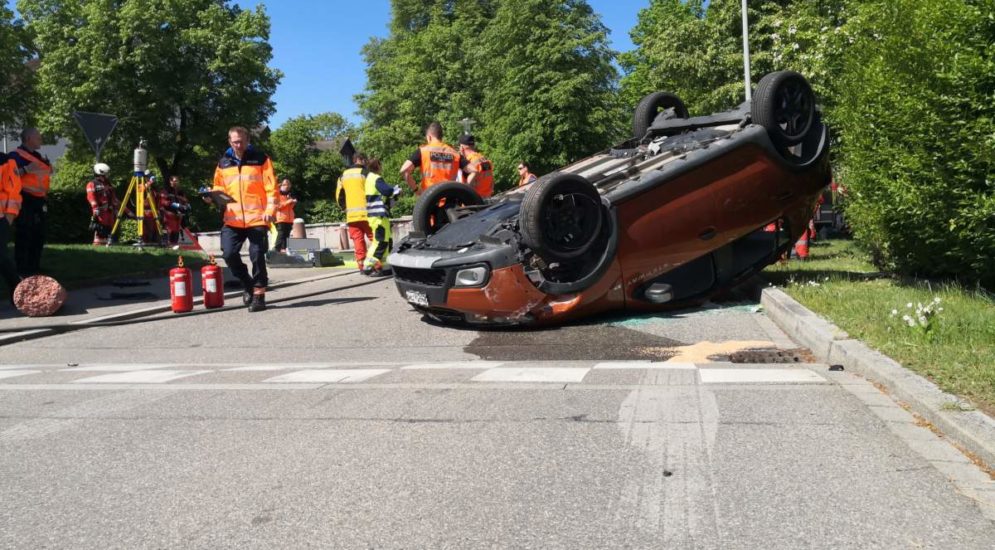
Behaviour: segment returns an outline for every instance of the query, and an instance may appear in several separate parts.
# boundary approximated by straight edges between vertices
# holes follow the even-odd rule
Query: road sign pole
[[[742,28],[743,42],[744,64],[744,73],[745,95],[747,101],[751,101],[750,51],[749,52],[748,29],[748,23],[747,0],[742,0]]]

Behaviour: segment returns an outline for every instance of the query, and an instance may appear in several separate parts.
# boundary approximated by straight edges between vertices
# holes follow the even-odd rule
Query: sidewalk
[[[26,317],[7,303],[0,305],[0,331],[18,329],[29,331],[34,328],[52,325],[86,323],[109,318],[123,319],[144,314],[151,309],[156,310],[169,307],[170,294],[167,274],[162,276],[141,278],[123,277],[116,282],[127,282],[130,286],[119,286],[108,284],[68,291],[68,297],[64,306],[56,315],[49,317]],[[278,287],[330,276],[343,272],[342,268],[270,268],[270,288]],[[201,283],[200,269],[192,269],[195,303],[199,303]],[[9,341],[16,335],[24,335],[24,333],[0,333],[0,345]],[[226,298],[238,298],[239,289],[226,290]],[[226,282],[235,280],[225,268],[224,272]]]

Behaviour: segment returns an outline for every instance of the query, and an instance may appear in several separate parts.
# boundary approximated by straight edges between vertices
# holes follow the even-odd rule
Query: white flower
[[[797,27],[793,25],[791,26],[790,26],[788,31],[789,35],[793,35],[796,34],[797,30]]]
[[[911,303],[907,303],[906,307],[908,308],[912,308],[913,306],[914,305],[910,302]]]
[[[898,312],[897,309],[893,309],[891,312],[892,317],[893,316],[897,316]]]

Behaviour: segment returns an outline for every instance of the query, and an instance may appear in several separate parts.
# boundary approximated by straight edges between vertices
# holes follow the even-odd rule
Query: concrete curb
[[[171,305],[169,300],[164,300],[155,305],[139,308],[125,312],[89,319],[71,322],[65,325],[85,325],[94,323],[129,320],[171,311]],[[0,334],[0,346],[40,338],[59,333],[58,330],[44,328],[36,329],[26,328],[24,332],[8,333]],[[330,273],[271,284],[268,289],[273,290],[327,279],[354,274],[354,270],[344,271],[340,269],[335,273]],[[224,294],[226,300],[242,296],[242,290],[228,292]],[[193,300],[195,306],[203,303],[203,297],[198,297]]]
[[[870,348],[862,342],[851,338],[843,331],[806,308],[778,288],[767,288],[762,291],[761,302],[767,315],[794,340],[810,349],[819,361],[840,365],[884,386],[894,397],[906,403],[916,413],[931,423],[957,444],[975,455],[990,467],[995,466],[995,420],[978,410],[957,410],[970,405],[960,398],[943,391],[933,383],[905,368],[897,362]]]

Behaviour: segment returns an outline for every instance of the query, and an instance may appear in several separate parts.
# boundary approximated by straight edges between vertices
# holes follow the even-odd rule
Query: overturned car
[[[752,100],[729,112],[691,118],[680,98],[662,91],[645,97],[634,111],[633,138],[611,149],[572,164],[525,187],[507,192],[485,202],[466,184],[448,183],[429,188],[420,198],[414,210],[414,231],[399,244],[390,258],[400,295],[421,313],[438,322],[493,325],[550,324],[611,310],[646,312],[689,305],[739,283],[777,260],[805,230],[820,192],[830,183],[829,132],[822,122],[811,87],[799,73],[785,71],[768,74],[758,84]]]

